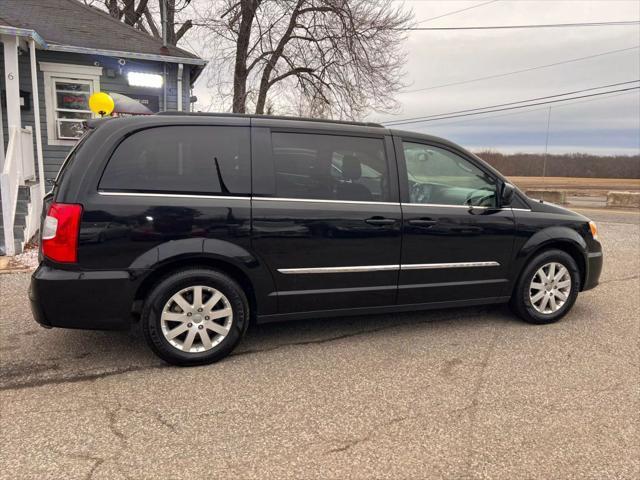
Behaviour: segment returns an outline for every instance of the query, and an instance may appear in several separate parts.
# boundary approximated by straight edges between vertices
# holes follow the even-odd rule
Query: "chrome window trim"
[[[97,194],[105,196],[128,196],[151,197],[188,198],[207,198],[216,199],[264,201],[285,202],[327,203],[336,204],[357,204],[374,205],[397,206],[458,208],[467,209],[471,208],[476,209],[494,209],[494,207],[457,205],[422,203],[385,202],[369,201],[332,200],[328,199],[308,199],[296,198],[274,197],[233,196],[198,194],[149,193],[145,192],[117,192],[113,191],[99,190]],[[529,209],[518,208],[510,207],[505,207],[503,208],[495,208],[495,210],[532,211]]]
[[[443,204],[421,203],[412,203],[406,202],[408,203],[402,203],[403,206],[413,206],[420,207],[418,206],[429,207],[437,207],[456,208],[471,209],[469,208],[479,209],[483,209],[494,208],[494,207],[479,206],[459,205]],[[495,208],[497,210],[501,210],[504,208]]]
[[[487,209],[500,210],[523,211],[532,211],[529,209],[518,208],[512,207],[496,207],[478,206],[456,205],[443,204],[421,203],[401,203],[402,206],[408,206],[419,207],[423,206],[428,207],[436,207],[453,208],[476,209]]]
[[[276,197],[257,197],[253,196],[252,200],[256,201],[260,200],[282,202],[296,202],[319,203],[348,204],[357,204],[380,205],[395,206],[399,206],[402,204],[395,202],[362,201],[341,200],[321,199],[308,199],[298,198]]]
[[[217,195],[195,194],[183,194],[161,193],[131,192],[119,192],[99,190],[97,194],[105,196],[124,196],[147,197],[192,198],[207,198],[214,199],[237,200],[243,200],[250,201],[252,197],[248,196],[244,197],[240,196],[227,196]]]
[[[417,270],[426,269],[470,268],[485,267],[493,267],[500,266],[500,263],[495,261],[487,261],[483,262],[464,262],[442,263],[416,264],[388,265],[343,266],[337,267],[321,267],[283,268],[276,270],[280,273],[285,274],[314,274],[337,273],[357,273],[377,271]]]
[[[286,268],[278,269],[278,272],[285,274],[304,274],[343,273],[352,273],[378,271],[396,271],[400,269],[400,265],[368,265],[364,266],[355,266],[333,267],[322,267],[300,268]]]

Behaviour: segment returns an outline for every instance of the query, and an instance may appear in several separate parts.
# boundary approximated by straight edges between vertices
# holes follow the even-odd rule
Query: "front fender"
[[[515,254],[510,277],[513,283],[517,280],[524,267],[535,254],[548,246],[559,245],[567,245],[580,252],[583,261],[581,268],[585,267],[587,260],[587,254],[588,248],[585,240],[579,233],[569,227],[561,226],[552,226],[543,229],[533,234]]]

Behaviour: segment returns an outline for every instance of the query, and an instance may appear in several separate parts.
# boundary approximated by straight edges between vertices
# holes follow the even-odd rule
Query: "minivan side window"
[[[250,168],[250,132],[248,127],[222,126],[163,126],[145,129],[128,137],[120,143],[107,164],[99,186],[100,190],[119,191],[212,194],[219,195],[249,195],[251,191]]]
[[[272,137],[272,155],[275,171],[275,193],[277,197],[292,198],[355,201],[389,201],[389,174],[383,139],[320,134],[290,133],[273,132]]]
[[[410,203],[423,204],[455,205],[497,207],[497,185],[495,179],[466,159],[448,150],[432,146],[408,142],[403,142],[403,147],[408,180]]]

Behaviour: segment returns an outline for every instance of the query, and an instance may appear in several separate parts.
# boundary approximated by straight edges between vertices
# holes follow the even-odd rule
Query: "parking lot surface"
[[[148,350],[138,332],[99,332],[41,329],[32,319],[27,302],[28,273],[0,274],[0,478],[68,479],[247,478],[265,479],[306,478],[640,478],[640,362],[640,230],[638,213],[587,212],[598,222],[605,253],[605,267],[599,288],[581,294],[573,311],[557,325],[534,326],[521,323],[502,306],[292,322],[255,327],[233,356],[215,365],[187,369],[166,366]]]

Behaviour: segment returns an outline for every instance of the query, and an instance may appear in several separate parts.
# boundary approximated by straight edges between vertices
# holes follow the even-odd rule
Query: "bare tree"
[[[392,94],[402,87],[401,78],[405,55],[402,49],[406,28],[412,20],[412,12],[387,0],[224,0],[200,14],[196,22],[202,27],[201,44],[211,47],[212,63],[210,85],[217,85],[222,98],[228,98],[230,87],[232,91],[231,109],[235,112],[244,112],[253,104],[256,113],[264,113],[269,102],[278,110],[308,111],[312,115],[334,116],[350,118],[359,117],[368,109],[389,110],[397,106]],[[233,71],[233,81],[224,80],[224,72]]]
[[[157,38],[162,38],[162,31],[159,18],[160,2],[164,1],[167,9],[167,43],[175,46],[193,26],[191,18],[179,23],[177,17],[193,0],[83,0],[87,5],[94,6],[105,10],[113,17],[122,21],[126,24],[137,28]]]

